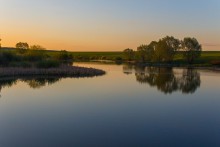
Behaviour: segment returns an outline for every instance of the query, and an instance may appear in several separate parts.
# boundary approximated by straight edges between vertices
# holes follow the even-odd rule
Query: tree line
[[[0,66],[19,67],[31,67],[48,68],[57,67],[61,65],[72,65],[73,61],[73,55],[68,52],[64,50],[50,54],[47,52],[45,48],[40,45],[33,45],[29,46],[29,44],[25,42],[20,42],[15,45],[16,50],[0,50]]]
[[[161,63],[172,63],[174,60],[175,55],[180,52],[181,52],[185,60],[190,64],[194,63],[195,59],[200,57],[201,55],[202,50],[202,46],[198,41],[196,38],[193,38],[187,37],[182,40],[176,39],[175,37],[171,36],[167,36],[157,41],[153,41],[149,44],[143,44],[138,47],[136,51],[133,51],[135,50],[129,48],[124,50],[124,55],[127,61],[135,61],[144,63],[148,62]]]

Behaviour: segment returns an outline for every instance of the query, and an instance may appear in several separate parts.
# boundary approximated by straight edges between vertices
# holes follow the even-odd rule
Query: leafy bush
[[[116,57],[115,60],[117,61],[121,61],[124,60],[120,57]]]
[[[25,68],[29,68],[33,66],[28,62],[21,62],[21,67]]]
[[[43,60],[46,56],[45,52],[42,50],[28,50],[28,51],[24,56],[25,60],[33,62],[38,61],[39,61]]]
[[[11,62],[16,61],[20,60],[19,59],[18,55],[17,57],[15,53],[7,51],[3,51],[5,52],[0,52],[0,65],[6,66]]]
[[[72,54],[68,53],[68,52],[64,50],[62,51],[61,51],[57,54],[56,59],[60,60],[61,61],[73,60],[73,58]]]
[[[18,67],[29,68],[33,66],[28,62],[12,62],[8,64],[10,65],[8,66],[13,67]]]
[[[39,61],[36,65],[37,68],[55,68],[60,66],[60,65],[59,61],[53,60],[42,60],[44,61]]]

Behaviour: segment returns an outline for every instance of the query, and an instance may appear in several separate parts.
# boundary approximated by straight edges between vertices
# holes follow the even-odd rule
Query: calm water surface
[[[76,63],[76,65],[88,67],[93,67],[106,70],[107,74],[104,76],[92,78],[68,79],[47,78],[27,79],[0,79],[0,86],[0,147],[55,147],[74,146],[78,147],[89,146],[109,146],[113,147],[120,146],[144,147],[149,146],[184,146],[188,147],[192,146],[207,147],[220,146],[220,73],[211,71],[204,70],[169,68],[154,68],[134,67],[126,65],[109,65],[86,63]]]

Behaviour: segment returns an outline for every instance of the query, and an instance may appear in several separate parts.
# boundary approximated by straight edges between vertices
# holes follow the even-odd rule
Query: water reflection
[[[193,93],[197,90],[198,86],[199,88],[201,83],[200,74],[194,69],[187,69],[183,71],[183,75],[180,82],[181,83],[180,87],[181,87],[183,93]]]
[[[123,65],[123,73],[127,75],[134,75],[134,72],[137,81],[142,84],[147,84],[151,86],[151,87],[155,87],[160,91],[166,94],[170,94],[177,91],[180,91],[185,94],[191,94],[195,93],[198,88],[199,88],[201,84],[201,80],[199,72],[195,69],[191,68],[185,69],[178,69],[178,72],[176,72],[176,69],[172,68],[147,67],[141,66],[127,65]],[[37,89],[53,84],[60,81],[63,77],[28,77],[24,78],[0,78],[0,91],[1,93],[2,88],[9,87],[15,85],[20,81],[26,83],[30,88]],[[117,77],[114,76],[110,78],[116,78],[117,80]],[[121,71],[121,66],[120,69]]]
[[[157,87],[158,90],[166,94],[170,94],[176,91],[180,91],[185,94],[192,94],[200,87],[201,81],[199,72],[195,69],[191,68],[181,70],[183,71],[179,74],[174,72],[174,69],[170,67],[166,68],[162,67],[152,67],[136,66],[135,68],[134,66],[136,79],[139,83],[144,84],[148,84],[152,87]],[[131,74],[132,72],[133,67],[128,65],[124,65],[123,68],[123,72],[126,74]]]
[[[128,75],[132,74],[133,69],[133,65],[129,64],[125,64],[124,66],[123,64],[123,70],[124,74]]]
[[[35,79],[27,79],[21,80],[26,83],[31,87],[29,88],[38,89],[45,86],[54,84],[55,83],[59,81],[60,81],[61,78],[39,78]]]
[[[2,89],[2,88],[9,87],[10,87],[17,84],[18,81],[20,81],[28,84],[30,88],[37,89],[38,89],[45,86],[53,84],[61,80],[61,78],[59,77],[27,77],[23,78],[1,78],[0,81],[0,93]]]

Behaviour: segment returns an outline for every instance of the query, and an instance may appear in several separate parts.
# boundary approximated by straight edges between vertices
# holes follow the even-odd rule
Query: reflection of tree
[[[9,87],[10,87],[15,84],[16,84],[17,80],[13,79],[0,79],[0,93],[2,89],[2,88]]]
[[[177,78],[175,74],[174,73],[172,68],[164,68],[150,67],[142,68],[136,68],[136,78],[138,82],[142,83],[146,83],[153,87],[155,87],[155,85],[158,89],[166,94],[168,93],[172,93],[175,91],[179,90],[183,92],[184,93],[194,93],[198,87],[199,87],[201,82],[200,80],[200,76],[197,71],[192,69],[188,69],[184,70],[183,75],[181,78]]]
[[[133,66],[133,65],[128,64],[124,64],[123,66],[123,70],[124,74],[128,74],[126,75],[132,74]]]
[[[160,68],[156,78],[156,82],[157,88],[165,93],[171,93],[178,90],[178,86],[176,77],[175,76],[172,68],[161,68],[161,70]]]
[[[37,78],[32,78],[28,77],[30,78],[1,78],[0,81],[0,91],[1,93],[1,89],[6,87],[10,87],[16,84],[19,80],[26,83],[32,88],[36,89],[37,88],[41,88],[41,87],[53,84],[59,81],[62,78],[55,77]]]
[[[183,75],[181,79],[180,86],[183,93],[193,93],[197,90],[198,86],[199,88],[201,83],[200,74],[194,69],[187,69],[183,71]]]
[[[47,85],[50,85],[54,83],[59,81],[59,78],[40,78],[36,79],[27,79],[22,81],[26,82],[31,88],[37,89],[43,87]]]
[[[174,75],[172,68],[163,68],[147,67],[144,72],[137,71],[136,74],[136,78],[138,82],[143,83],[148,83],[151,87],[157,86],[157,88],[165,93],[172,93],[172,92],[177,90],[178,89],[176,77]]]
[[[135,69],[136,73],[135,73],[137,81],[141,83],[147,83],[151,85],[152,86],[156,85],[155,84],[155,73],[154,75],[155,71],[153,71],[157,69],[156,68],[146,67],[148,68],[142,67],[135,67]]]

